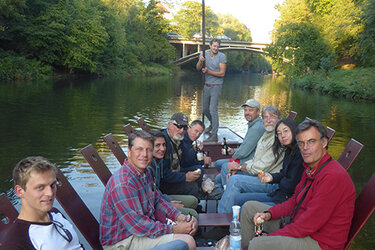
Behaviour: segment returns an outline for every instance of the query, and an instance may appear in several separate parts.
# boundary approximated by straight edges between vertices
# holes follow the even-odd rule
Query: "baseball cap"
[[[178,112],[180,113],[176,113],[172,115],[171,120],[174,120],[178,123],[176,124],[187,126],[189,125],[188,121],[188,117],[183,114],[184,113]]]
[[[242,105],[240,106],[242,107],[247,106],[251,107],[255,107],[259,109],[257,110],[260,110],[260,104],[257,100],[253,99],[249,99]]]

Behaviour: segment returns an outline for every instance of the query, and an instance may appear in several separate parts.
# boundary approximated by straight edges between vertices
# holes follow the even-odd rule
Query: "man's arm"
[[[287,225],[283,228],[273,233],[270,233],[269,236],[283,236],[300,238],[308,236],[316,232],[326,224],[334,214],[336,212],[339,200],[349,192],[351,191],[336,187],[342,187],[343,180],[339,176],[327,175],[317,182],[315,181],[315,187],[310,189],[309,192],[313,192],[313,194],[308,194],[306,199],[311,196],[310,200],[304,201],[299,210],[303,209],[303,213],[295,219],[294,218],[293,223]],[[273,206],[270,210],[273,217],[274,215]],[[353,196],[353,207],[354,205],[354,194]]]
[[[253,126],[249,128],[242,143],[239,148],[234,149],[234,151],[233,158],[240,159],[244,159],[248,157],[256,148],[259,140],[262,136],[263,135],[265,130],[262,124],[261,123],[259,127],[254,124]]]
[[[201,55],[203,54],[201,54],[199,59],[196,65],[196,68],[198,71],[202,69],[203,65],[203,63],[205,60],[205,58]]]
[[[219,71],[214,71],[210,70],[207,68],[203,68],[202,71],[203,73],[207,73],[217,77],[223,77],[225,76],[226,68],[226,63],[220,63],[219,66]]]
[[[181,213],[179,210],[172,206],[170,202],[166,201],[161,195],[159,192],[155,192],[155,208],[161,211],[170,217],[170,219],[172,219],[176,221],[178,217]]]
[[[155,221],[140,212],[143,210],[136,189],[128,186],[118,185],[110,191],[114,205],[118,214],[118,218],[126,231],[133,235],[137,235],[139,237],[145,236],[148,237],[158,237],[172,232],[172,226],[164,224],[158,221]]]

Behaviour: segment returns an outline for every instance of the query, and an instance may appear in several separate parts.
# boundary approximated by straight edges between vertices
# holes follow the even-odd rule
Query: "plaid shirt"
[[[148,171],[141,175],[126,159],[124,164],[117,172],[113,174],[106,186],[101,206],[100,223],[100,240],[102,245],[111,245],[116,243],[131,236],[155,238],[167,234],[172,233],[172,227],[156,220],[154,214],[156,208],[168,215],[168,218],[175,220],[181,212],[173,207],[161,197],[159,192],[153,190],[153,179]]]

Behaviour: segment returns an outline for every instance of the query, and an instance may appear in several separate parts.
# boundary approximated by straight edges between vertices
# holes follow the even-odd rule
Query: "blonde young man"
[[[6,235],[5,241],[2,246],[3,249],[76,249],[83,249],[79,241],[78,237],[71,224],[56,208],[53,208],[53,203],[55,198],[57,186],[57,181],[56,176],[57,170],[56,166],[43,157],[37,156],[35,157],[28,157],[20,161],[13,170],[14,190],[21,200],[21,209],[19,214]]]

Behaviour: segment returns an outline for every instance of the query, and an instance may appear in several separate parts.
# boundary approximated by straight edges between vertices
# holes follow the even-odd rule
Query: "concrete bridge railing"
[[[173,63],[179,66],[189,62],[198,58],[201,51],[201,45],[204,43],[200,40],[186,40],[172,39],[168,42],[176,47],[176,59]],[[228,50],[235,51],[246,51],[258,53],[264,53],[263,49],[267,46],[267,43],[257,43],[238,41],[221,41],[220,51],[224,51]],[[209,41],[206,41],[206,50],[208,47]]]

